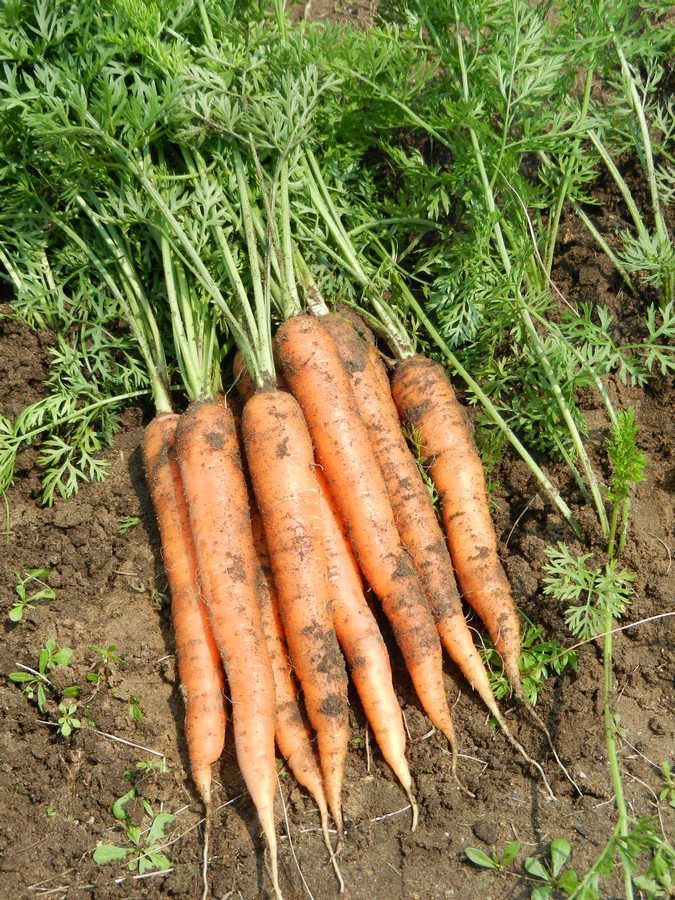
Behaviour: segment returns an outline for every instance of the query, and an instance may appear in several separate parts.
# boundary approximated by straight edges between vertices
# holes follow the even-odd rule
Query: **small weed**
[[[663,846],[655,853],[644,876],[636,876],[633,880],[634,886],[640,891],[645,893],[648,900],[664,900],[675,896],[675,852],[671,847]]]
[[[55,641],[50,638],[46,642],[39,655],[37,670],[26,668],[25,671],[10,673],[9,678],[14,682],[22,685],[22,692],[28,700],[35,700],[40,712],[44,712],[47,694],[51,692],[51,685],[47,677],[50,671],[60,665],[68,665],[72,657],[73,651],[67,647],[57,650]],[[63,696],[75,696],[75,691],[79,692],[79,687],[75,685],[63,691]]]
[[[76,704],[69,704],[61,703],[58,707],[58,711],[61,715],[57,718],[57,729],[59,734],[65,738],[69,737],[73,730],[81,729],[82,723],[75,715],[77,708]]]
[[[171,869],[173,864],[171,859],[162,852],[162,842],[165,838],[165,829],[173,820],[173,816],[168,813],[160,813],[152,818],[149,829],[145,830],[127,821],[125,833],[132,846],[127,848],[109,844],[103,844],[96,848],[93,854],[93,859],[97,864],[102,865],[115,861],[126,860],[130,854],[135,854],[128,864],[129,871],[136,871],[140,875],[150,871],[165,871]]]
[[[166,837],[165,830],[174,818],[171,814],[162,812],[155,814],[150,801],[139,792],[137,781],[138,776],[143,773],[167,773],[168,768],[163,760],[154,760],[146,762],[138,762],[134,768],[125,770],[125,778],[132,782],[132,787],[113,804],[111,811],[115,819],[124,823],[124,832],[131,846],[125,847],[109,844],[103,844],[97,847],[93,854],[93,859],[97,864],[102,865],[112,862],[126,860],[133,854],[128,863],[129,871],[135,871],[140,875],[150,871],[165,871],[172,868],[173,862],[163,851],[163,843]],[[146,829],[133,823],[126,807],[131,800],[140,802],[147,825]]]
[[[137,526],[140,522],[140,517],[128,516],[126,517],[122,517],[118,519],[118,526],[117,531],[118,535],[124,535],[131,529]]]
[[[54,590],[45,584],[45,580],[49,575],[49,570],[44,568],[25,568],[23,572],[14,572],[14,577],[16,581],[15,589],[18,599],[14,601],[8,615],[9,620],[14,623],[21,622],[25,609],[34,609],[36,603],[53,600],[56,596]]]
[[[521,642],[521,653],[519,659],[519,666],[522,677],[521,681],[525,695],[532,705],[536,705],[539,690],[543,681],[552,673],[559,675],[566,667],[576,671],[577,661],[576,653],[572,650],[565,650],[558,641],[542,641],[543,628],[530,624],[523,630]],[[487,637],[483,636],[481,654],[486,665],[493,692],[497,700],[511,695],[511,688],[503,670],[501,657]]]
[[[671,772],[668,762],[664,761],[661,768],[664,785],[659,794],[659,800],[668,804],[671,808],[675,808],[675,773]]]
[[[103,671],[94,671],[87,674],[87,681],[96,683],[112,674],[113,668],[113,664],[120,665],[127,665],[125,660],[115,653],[116,649],[116,644],[111,644],[104,648],[95,645],[91,645],[87,648],[100,658],[96,661],[96,668]]]
[[[170,770],[166,763],[163,759],[153,759],[145,761],[140,761],[136,763],[134,769],[126,769],[124,777],[134,783],[139,775],[143,773],[148,774],[167,774]]]
[[[580,884],[577,874],[571,870],[562,871],[571,853],[571,846],[565,839],[554,839],[549,846],[550,864],[544,864],[535,858],[531,857],[527,858],[523,865],[525,870],[531,878],[539,882],[532,890],[530,896],[532,900],[548,900],[555,892],[561,893],[568,898]]]
[[[520,849],[520,842],[514,841],[506,845],[501,856],[496,852],[488,854],[481,850],[476,848],[467,848],[464,852],[466,857],[470,862],[479,867],[492,870],[496,873],[501,873],[513,862]]]
[[[129,701],[128,710],[130,718],[137,722],[141,722],[144,718],[140,706],[142,698],[136,695],[132,695]]]

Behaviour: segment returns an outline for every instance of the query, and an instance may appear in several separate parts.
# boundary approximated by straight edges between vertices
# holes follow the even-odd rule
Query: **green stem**
[[[243,161],[239,152],[236,148],[233,154],[246,243],[249,260],[249,267],[253,288],[256,313],[255,317],[258,328],[255,343],[255,348],[259,371],[256,382],[260,387],[265,379],[275,380],[275,369],[272,348],[271,313],[269,297],[265,291],[261,275],[261,262],[258,251],[258,243],[251,208],[248,184],[246,178]]]
[[[340,216],[335,207],[317,161],[312,152],[308,149],[305,155],[306,163],[303,167],[305,174],[307,186],[314,206],[328,228],[340,251],[342,263],[363,286],[368,286],[370,280],[364,270],[345,229],[342,224]]]
[[[122,145],[108,135],[92,115],[87,113],[87,123],[96,134],[120,161],[125,168],[133,174],[163,217],[178,246],[183,250],[186,262],[199,280],[206,291],[223,314],[247,363],[253,378],[259,377],[259,369],[249,337],[225,300],[217,283],[207,268],[197,250],[177,218],[160,193],[139,163],[132,159]]]
[[[636,82],[627,59],[612,26],[609,25],[614,37],[614,44],[621,66],[624,83],[627,87],[630,99],[638,121],[642,145],[642,151],[650,193],[654,223],[660,247],[664,249],[670,246],[666,223],[664,218],[659,196],[658,184],[652,150],[649,126]],[[672,275],[668,275],[665,280],[664,289],[665,302],[669,304],[673,300],[675,292]]]
[[[635,202],[631,192],[610,154],[598,136],[594,131],[589,131],[588,135],[591,142],[603,161],[618,189],[629,211],[640,240],[649,243],[649,233]]]
[[[624,82],[628,87],[630,100],[637,117],[642,141],[642,147],[651,199],[655,226],[660,242],[665,246],[668,242],[668,234],[660,202],[656,173],[649,130],[649,126],[637,86],[626,57],[616,35],[614,35],[614,44],[621,66]],[[614,29],[610,27],[614,34]]]
[[[628,289],[633,295],[636,294],[636,290],[627,271],[601,234],[581,207],[575,200],[570,199],[570,204],[575,213],[581,220],[589,232],[612,263]]]
[[[175,262],[172,257],[172,250],[168,237],[164,234],[160,234],[160,241],[166,288],[177,359],[182,381],[190,400],[203,399],[203,388],[202,373],[193,333],[190,327],[190,311],[186,312],[183,292],[179,288]],[[188,337],[188,328],[191,333]]]
[[[283,273],[282,284],[283,309],[282,313],[285,318],[298,314],[302,309],[295,276],[294,251],[291,228],[291,219],[289,189],[289,172],[288,159],[285,157],[281,165],[280,176],[281,237],[282,247],[281,265]]]
[[[520,314],[570,434],[572,441],[588,482],[594,501],[603,533],[607,533],[607,516],[599,486],[577,427],[535,327],[519,285],[514,282],[514,288]],[[500,224],[499,216],[494,196],[486,170],[480,145],[474,129],[470,127],[468,129],[488,211],[492,224],[493,233],[506,275],[512,277],[513,269]],[[464,99],[468,103],[470,99],[467,68],[465,63],[461,33],[461,22],[456,4],[453,4],[456,24],[455,36],[458,53]]]
[[[611,780],[618,816],[616,831],[619,837],[624,838],[628,837],[628,817],[619,765],[615,739],[616,727],[611,705],[612,679],[612,653],[614,620],[609,610],[605,614],[605,633],[603,641],[603,710],[604,726]],[[633,900],[633,892],[631,874],[627,867],[623,865],[624,883],[627,900]]]
[[[18,271],[13,264],[9,256],[4,251],[0,245],[0,260],[14,285],[15,289],[21,292],[24,288],[23,281]]]
[[[116,228],[109,222],[104,224],[101,218],[99,201],[94,200],[99,208],[98,213],[89,205],[81,195],[76,195],[75,201],[92,223],[103,242],[112,255],[114,261],[120,272],[129,302],[125,307],[127,319],[132,330],[141,332],[148,349],[148,353],[162,380],[168,384],[167,368],[163,344],[154,313],[127,251],[125,243]]]
[[[162,355],[162,361],[159,366],[152,352],[144,329],[140,326],[139,321],[130,307],[127,299],[119,288],[108,269],[90,247],[77,232],[64,222],[54,218],[54,220],[65,234],[78,246],[82,249],[106,284],[122,310],[127,324],[137,342],[145,363],[148,376],[157,413],[170,412],[172,408],[169,393],[168,380],[164,374],[166,370]]]
[[[423,218],[411,216],[396,216],[370,220],[349,230],[347,233],[351,239],[365,232],[372,231],[379,232],[382,227],[394,225],[409,226],[418,226],[423,227],[430,231],[442,231],[444,224]]]
[[[563,206],[568,194],[575,155],[581,146],[580,140],[575,140],[571,151],[566,162],[554,210],[551,214],[548,229],[548,237],[544,261],[546,276],[550,278],[553,265],[553,261]],[[586,72],[581,110],[581,117],[586,118],[590,102],[594,71],[591,66]]]

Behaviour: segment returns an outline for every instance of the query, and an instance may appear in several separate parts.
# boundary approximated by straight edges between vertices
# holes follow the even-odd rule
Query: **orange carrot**
[[[179,471],[173,448],[175,433],[179,417],[173,413],[154,417],[145,430],[143,441],[143,456],[146,475],[160,531],[164,569],[169,583],[172,621],[176,643],[179,680],[185,703],[185,729],[192,777],[209,812],[210,807],[211,765],[219,759],[224,745],[226,721],[222,690],[224,682],[220,657],[210,629],[207,611],[200,594],[195,555]]]
[[[336,640],[327,597],[325,559],[323,554],[319,489],[315,474],[311,440],[299,406],[290,394],[275,390],[260,390],[246,404],[243,411],[242,428],[252,485],[261,514],[285,633],[293,666],[302,688],[308,717],[315,730],[328,803],[340,837],[342,833],[341,795],[344,763],[348,742],[347,701],[347,681],[344,662]]]
[[[256,388],[254,383],[248,371],[241,351],[237,350],[234,355],[232,364],[233,382],[242,404],[245,404],[255,392]],[[287,386],[284,382],[283,378],[280,374],[276,374],[276,385],[279,390],[287,390]]]
[[[422,356],[415,356],[397,363],[392,382],[392,395],[404,423],[414,429],[420,440],[420,452],[427,462],[429,474],[440,496],[442,515],[454,567],[462,594],[482,620],[496,648],[503,658],[504,670],[515,690],[521,693],[518,660],[520,652],[520,625],[508,582],[498,556],[495,532],[488,506],[482,465],[450,381],[441,365]]]
[[[259,598],[263,626],[274,677],[276,702],[275,739],[280,752],[297,782],[309,792],[318,806],[323,835],[340,885],[340,892],[344,891],[344,884],[330,840],[328,820],[328,808],[319,759],[316,754],[299,696],[296,682],[293,676],[277,598],[261,515],[254,500],[251,506],[251,517],[254,543],[260,563]]]
[[[362,577],[347,538],[341,526],[321,470],[316,470],[322,494],[322,517],[324,528],[324,543],[328,574],[328,586],[336,635],[343,651],[352,680],[360,697],[363,709],[383,756],[401,783],[409,798],[413,812],[412,831],[416,828],[418,817],[417,803],[412,791],[412,781],[405,753],[406,738],[402,715],[393,687],[390,660],[375,618],[364,596]]]
[[[348,322],[336,315],[328,315],[319,320],[334,338],[341,359],[349,375],[358,410],[367,429],[375,455],[384,478],[401,540],[410,554],[427,596],[443,646],[491,712],[501,721],[501,716],[491,689],[488,676],[464,618],[447,544],[416,462],[409,449],[401,428],[401,421],[392,397],[388,375],[376,350],[359,337]]]
[[[514,736],[501,713],[491,688],[489,678],[465,620],[456,586],[448,547],[417,465],[409,450],[401,428],[401,422],[391,394],[389,379],[377,351],[358,337],[348,323],[329,314],[320,320],[333,335],[341,357],[350,377],[359,412],[368,430],[373,448],[383,474],[401,538],[411,555],[425,590],[443,646],[499,724],[506,738],[528,763],[539,772],[548,787],[545,773]]]
[[[233,417],[223,402],[194,401],[181,418],[176,433],[176,449],[188,510],[202,589],[209,612],[212,628],[224,665],[230,690],[236,753],[241,772],[256,808],[270,850],[272,879],[276,896],[281,897],[278,881],[277,850],[273,805],[276,788],[276,763],[274,747],[275,696],[273,678],[257,598],[257,561],[253,544],[246,486],[242,472]]]
[[[447,738],[453,750],[453,772],[456,766],[455,737],[443,683],[441,645],[423,590],[408,554],[401,544],[385,485],[374,456],[365,427],[355,409],[355,402],[347,374],[339,359],[333,340],[317,320],[306,316],[298,316],[284,322],[276,333],[275,345],[282,372],[302,409],[314,443],[317,462],[322,467],[330,491],[363,573],[378,597],[389,620],[421,703],[432,722]]]

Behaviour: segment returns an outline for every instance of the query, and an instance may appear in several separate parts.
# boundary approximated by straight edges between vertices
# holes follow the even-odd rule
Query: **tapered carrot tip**
[[[411,788],[406,788],[406,792],[411,806],[412,813],[412,817],[411,832],[415,831],[418,825],[419,817],[419,808],[415,797]]]
[[[340,893],[344,893],[345,889],[345,885],[343,877],[337,861],[337,848],[334,850],[330,838],[328,823],[328,817],[326,813],[321,811],[321,825],[325,844],[328,850],[331,861],[338,883]]]
[[[207,900],[209,892],[208,881],[208,867],[211,821],[211,815],[210,798],[207,804],[205,800],[206,807],[203,852],[202,875],[203,886],[202,900]]]

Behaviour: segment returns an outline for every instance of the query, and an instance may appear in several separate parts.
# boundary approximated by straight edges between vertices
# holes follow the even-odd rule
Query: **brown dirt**
[[[28,566],[46,566],[57,599],[37,606],[16,626],[5,620],[0,652],[0,897],[48,896],[56,898],[201,897],[202,810],[188,777],[178,683],[158,537],[142,472],[139,448],[145,412],[130,408],[111,452],[107,481],[82,487],[76,498],[42,509],[32,449],[21,454],[9,500],[9,532],[0,549],[0,610],[4,616],[14,597],[14,573]],[[530,889],[520,866],[524,857],[543,854],[551,839],[564,836],[572,845],[571,866],[581,873],[596,859],[615,823],[602,723],[602,662],[599,645],[581,647],[577,672],[550,679],[540,693],[539,710],[552,729],[559,755],[583,791],[581,798],[563,777],[537,731],[515,707],[503,704],[510,726],[545,767],[557,799],[552,802],[502,737],[487,725],[485,712],[448,663],[445,674],[461,748],[460,774],[475,800],[460,791],[451,776],[446,742],[428,727],[388,634],[398,692],[411,736],[408,755],[420,807],[420,828],[410,834],[406,797],[374,747],[368,747],[363,714],[353,694],[350,718],[352,739],[345,774],[344,809],[350,825],[340,863],[350,900],[528,897]],[[675,812],[655,799],[662,785],[657,766],[674,755],[675,627],[668,619],[633,628],[616,636],[614,706],[626,735],[618,747],[631,815],[659,817],[672,842],[675,838]],[[640,427],[639,444],[649,455],[647,478],[636,492],[623,564],[636,572],[635,596],[627,619],[635,621],[673,609],[675,527],[674,390],[673,379],[658,376],[643,390],[610,381],[610,391],[619,406],[634,405]],[[552,638],[571,644],[559,606],[541,592],[545,546],[566,539],[574,552],[585,552],[539,492],[523,462],[508,455],[493,474],[498,481],[496,523],[503,559],[519,607]],[[270,893],[260,829],[237,770],[230,733],[224,756],[215,770],[215,813],[208,879],[213,897],[255,898]],[[130,846],[110,807],[130,786],[124,770],[163,755],[170,773],[144,776],[137,788],[155,810],[173,813],[170,873],[137,880],[122,862],[97,866],[91,854],[100,842]],[[320,835],[318,815],[307,796],[282,769],[278,810],[281,882],[286,900],[312,895],[320,900],[337,897],[336,884]],[[639,326],[640,304],[626,295],[606,260],[597,253],[572,217],[563,222],[556,281],[569,300],[590,299],[609,304],[626,336]],[[78,715],[93,722],[64,740],[45,720],[55,714],[52,700],[43,716],[7,677],[21,666],[35,666],[40,649],[49,638],[74,650],[70,667],[54,673],[55,693],[72,682],[83,686]],[[49,335],[34,334],[16,323],[0,320],[0,381],[3,385],[2,413],[10,417],[39,396],[46,371]],[[523,844],[516,864],[503,876],[474,868],[462,859],[467,846],[499,851],[514,838]],[[86,680],[97,660],[89,645],[110,646],[126,661],[96,686]],[[599,448],[607,429],[594,397],[582,397],[593,447]],[[593,514],[580,503],[575,486],[552,466],[583,525],[593,534]],[[141,522],[122,536],[116,532],[122,516],[138,516]],[[135,721],[128,712],[132,698],[139,698],[143,721]],[[614,879],[603,897],[622,896],[620,881]],[[135,822],[145,822],[140,804],[128,805]]]

